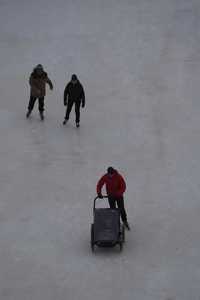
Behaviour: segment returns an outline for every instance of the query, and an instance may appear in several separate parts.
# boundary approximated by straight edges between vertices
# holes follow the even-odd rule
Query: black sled
[[[94,221],[91,225],[91,248],[93,252],[95,250],[95,246],[102,247],[113,247],[117,245],[118,245],[120,250],[121,252],[123,248],[123,244],[125,241],[125,229],[123,224],[121,224],[120,219],[120,212],[118,208],[114,209],[108,208],[96,208],[96,203],[97,199],[99,199],[97,196],[94,200],[93,213],[93,217]],[[103,198],[108,198],[104,196]]]

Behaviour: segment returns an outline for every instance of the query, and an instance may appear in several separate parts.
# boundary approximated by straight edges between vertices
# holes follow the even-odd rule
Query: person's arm
[[[32,86],[32,76],[30,74],[29,81],[29,85]]]
[[[82,91],[81,94],[82,106],[84,109],[85,105],[85,94],[82,84],[81,86]]]
[[[67,103],[69,91],[69,86],[68,84],[65,88],[64,93],[64,106],[67,106]]]
[[[49,86],[51,90],[53,90],[53,86],[52,82],[47,75],[46,80],[46,82]]]
[[[102,196],[102,188],[105,183],[105,174],[102,178],[101,176],[101,179],[98,181],[96,189],[97,193],[98,196]]]
[[[126,189],[126,184],[124,179],[120,174],[119,177],[119,188],[117,192],[117,193],[118,196],[122,196],[124,193]]]
[[[32,88],[38,89],[36,82],[33,76],[31,75],[30,74],[29,83]]]

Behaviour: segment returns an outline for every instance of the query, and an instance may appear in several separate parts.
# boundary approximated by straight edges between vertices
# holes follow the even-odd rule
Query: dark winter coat
[[[82,85],[78,80],[76,84],[74,84],[70,81],[67,85],[64,91],[64,105],[67,105],[67,101],[74,102],[75,102],[81,101],[83,108],[85,105],[85,95],[84,90]]]
[[[41,75],[38,74],[36,69],[34,69],[29,79],[29,83],[31,88],[31,91],[30,92],[32,97],[44,97],[46,94],[46,82],[50,87],[52,89],[53,89],[53,85],[46,72],[42,71]]]
[[[97,194],[101,194],[101,191],[104,184],[105,184],[106,190],[108,196],[112,196],[118,198],[122,197],[126,189],[126,184],[124,179],[115,169],[115,171],[112,177],[111,177],[107,174],[106,174],[103,176],[102,176],[97,185]]]

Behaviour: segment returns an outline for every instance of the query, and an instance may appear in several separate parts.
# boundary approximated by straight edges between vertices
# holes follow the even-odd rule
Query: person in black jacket
[[[85,95],[84,90],[82,85],[75,74],[73,74],[70,81],[65,88],[64,93],[64,106],[67,106],[65,118],[63,122],[63,124],[64,126],[69,119],[69,117],[73,106],[75,103],[76,126],[77,127],[81,126],[80,125],[80,108],[81,104],[83,109],[85,106]]]

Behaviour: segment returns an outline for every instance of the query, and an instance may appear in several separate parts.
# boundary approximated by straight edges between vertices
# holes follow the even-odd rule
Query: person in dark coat
[[[34,105],[37,99],[38,99],[38,107],[41,119],[41,120],[45,119],[43,114],[44,110],[44,100],[46,93],[46,85],[47,83],[52,91],[53,89],[53,85],[47,74],[44,70],[42,65],[38,64],[33,70],[33,71],[30,76],[29,80],[30,88],[30,98],[28,107],[28,111],[26,115],[27,119],[29,117],[34,107]]]
[[[75,74],[73,74],[70,81],[65,88],[64,93],[64,106],[67,106],[65,118],[63,122],[63,124],[64,126],[69,119],[69,118],[73,105],[75,105],[76,125],[78,128],[80,125],[80,107],[84,108],[85,106],[85,95],[84,90],[82,85]]]
[[[96,191],[97,189],[97,194],[99,198],[103,198],[102,193],[102,187],[105,185],[108,198],[109,205],[112,209],[116,208],[116,204],[120,211],[120,213],[122,221],[127,229],[130,230],[130,227],[127,221],[127,216],[126,211],[124,205],[124,199],[123,195],[126,189],[126,184],[124,178],[119,174],[117,170],[116,170],[112,167],[108,167],[107,172],[106,174],[101,177],[97,184]]]

